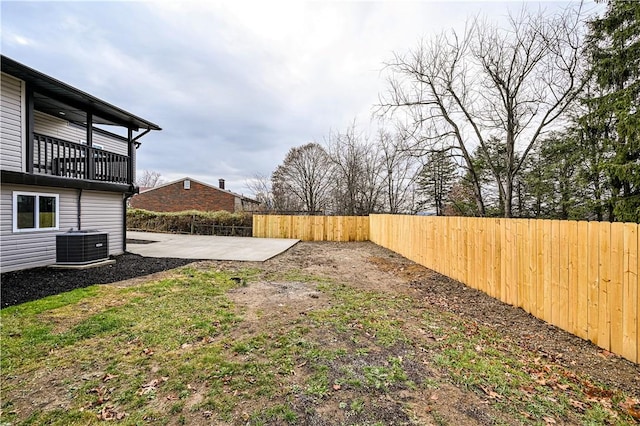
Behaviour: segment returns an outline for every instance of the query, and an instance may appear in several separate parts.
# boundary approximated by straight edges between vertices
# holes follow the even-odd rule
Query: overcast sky
[[[374,125],[370,117],[379,93],[385,89],[383,67],[394,51],[403,52],[416,46],[418,41],[449,28],[463,28],[467,17],[481,14],[492,20],[503,20],[510,9],[543,7],[548,10],[566,6],[566,2],[472,2],[451,1],[303,2],[246,1],[126,2],[16,2],[1,0],[3,54],[161,126],[164,130],[146,135],[138,152],[138,172],[145,169],[160,172],[167,181],[187,176],[217,185],[219,177],[227,180],[227,190],[248,194],[245,182],[256,174],[270,175],[290,148],[312,141],[322,142],[332,131],[343,131],[355,119],[362,131]]]

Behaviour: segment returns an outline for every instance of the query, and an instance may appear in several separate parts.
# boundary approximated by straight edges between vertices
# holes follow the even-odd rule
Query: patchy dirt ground
[[[423,307],[444,316],[453,315],[464,319],[467,333],[472,333],[480,327],[487,328],[524,351],[547,369],[557,367],[568,378],[579,377],[604,384],[607,389],[624,391],[636,401],[640,396],[640,366],[604,351],[588,342],[542,322],[520,309],[506,305],[464,285],[420,266],[394,253],[370,243],[301,243],[265,263],[200,261],[192,264],[198,270],[238,271],[238,280],[243,282],[242,271],[253,267],[261,274],[246,284],[229,291],[228,296],[242,313],[243,320],[232,333],[231,338],[240,341],[264,333],[272,333],[291,324],[301,324],[315,312],[330,308],[336,299],[299,277],[312,275],[347,285],[360,291],[385,293],[398,298],[398,312],[402,312],[402,300],[410,300],[414,309]],[[315,399],[302,392],[289,401],[298,416],[295,424],[314,425],[367,424],[440,424],[463,425],[520,424],[491,403],[502,397],[491,389],[470,389],[446,378],[448,373],[430,362],[437,355],[439,335],[433,334],[421,324],[399,318],[398,327],[408,337],[424,342],[420,347],[367,345],[357,339],[376,339],[365,332],[359,332],[351,342],[339,341],[336,333],[325,333],[322,327],[312,328],[305,337],[326,349],[348,347],[348,352],[368,351],[360,358],[338,358],[327,365],[329,382],[333,384],[328,395]],[[344,380],[346,369],[366,360],[369,365],[388,365],[390,359],[400,360],[408,380],[419,385],[415,388],[398,385],[389,392],[371,392],[367,397],[367,412],[357,411],[363,397],[362,390],[338,382]],[[98,268],[89,275],[63,275],[69,272],[40,269],[23,274],[2,275],[2,307],[5,305],[5,283],[10,283],[8,295],[17,293],[36,282],[56,282],[50,286],[61,290],[115,281],[101,276]],[[154,272],[153,279],[173,275],[172,271],[160,272],[149,264],[147,259],[126,256],[109,270],[104,269],[105,275],[123,278],[111,285],[130,288],[148,279],[147,274]],[[221,424],[196,409],[205,398],[205,387],[201,392],[194,390],[184,404],[190,413],[183,420],[190,424]],[[304,362],[294,366],[288,380],[308,387],[310,374]],[[262,424],[248,422],[250,414],[258,407],[239,406],[231,424]],[[575,424],[570,418],[545,418],[547,424]],[[363,325],[356,319],[347,326],[356,331],[363,330]],[[157,264],[168,268],[186,264],[166,262]],[[265,420],[264,424],[286,424],[282,420],[274,423]],[[595,393],[584,398],[599,398]],[[415,355],[421,351],[425,353],[424,357]]]
[[[640,398],[640,366],[608,352],[584,340],[535,318],[521,309],[503,303],[447,277],[430,270],[388,250],[369,242],[348,243],[317,242],[313,243],[300,243],[287,252],[261,265],[261,269],[281,272],[298,269],[313,274],[329,277],[367,291],[380,291],[417,298],[426,306],[435,307],[442,312],[459,315],[503,335],[518,346],[553,364],[593,379],[615,389],[619,389]],[[277,283],[267,281],[236,290],[233,299],[248,310],[248,316],[256,321],[252,328],[270,322],[270,316],[293,319],[326,303],[322,293],[311,291],[303,283]],[[425,415],[435,409],[444,416],[443,424],[492,424],[502,416],[487,405],[487,399],[453,386],[445,386],[441,384],[438,393],[415,395],[400,402],[412,405],[414,413],[422,411]],[[241,268],[247,265],[230,262],[213,262],[216,268],[226,269]],[[439,373],[422,365],[415,373],[435,377]],[[386,405],[390,418],[397,418],[399,411]],[[317,420],[307,419],[312,424],[325,424]],[[255,311],[263,313],[259,319],[254,316]],[[432,422],[427,417],[423,419],[428,425]],[[416,328],[415,334],[425,334]],[[510,420],[502,419],[509,425]]]
[[[265,262],[260,268],[276,271],[299,268],[310,273],[327,276],[368,291],[381,291],[401,294],[419,298],[426,305],[435,306],[442,311],[462,315],[507,336],[521,347],[536,352],[543,358],[594,378],[610,386],[640,396],[640,365],[633,363],[600,348],[587,341],[537,319],[523,310],[503,303],[447,277],[430,270],[386,249],[369,242],[355,243],[339,243],[325,242],[307,243],[301,242],[284,254]],[[253,309],[272,310],[277,307],[296,313],[323,303],[320,298],[306,298],[307,287],[301,287],[271,284],[245,288],[237,299]],[[215,262],[219,268],[239,268],[247,264],[228,262]]]

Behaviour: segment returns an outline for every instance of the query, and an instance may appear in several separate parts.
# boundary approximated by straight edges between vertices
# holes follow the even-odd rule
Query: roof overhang
[[[141,129],[154,130],[162,130],[159,126],[75,88],[69,85],[2,55],[1,60],[1,70],[5,73],[24,81],[34,90],[34,109],[59,117],[71,122],[82,124],[86,123],[86,114],[91,112],[93,124],[112,125],[120,126],[137,131]]]

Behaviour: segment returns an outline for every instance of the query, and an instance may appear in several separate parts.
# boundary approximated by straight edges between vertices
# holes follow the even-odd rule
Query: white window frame
[[[59,194],[53,193],[42,193],[19,191],[13,191],[13,215],[12,219],[13,225],[13,232],[17,233],[51,231],[59,230],[60,209]],[[34,214],[36,219],[34,228],[18,228],[18,204],[17,200],[18,196],[35,196],[36,200],[34,206],[35,210]],[[39,200],[40,196],[51,198],[55,198],[55,227],[40,228],[39,223]]]

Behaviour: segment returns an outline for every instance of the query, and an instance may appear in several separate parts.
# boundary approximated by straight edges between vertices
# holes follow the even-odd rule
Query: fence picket
[[[589,278],[588,274],[589,238],[588,239],[589,224],[585,220],[577,223],[578,231],[577,263],[578,281],[576,307],[576,324],[573,332],[578,336],[584,339],[588,339],[588,310]]]
[[[517,274],[518,278],[517,283],[518,289],[517,293],[518,297],[518,303],[516,306],[522,307],[526,312],[530,312],[528,300],[528,274],[525,273],[525,268],[521,267],[526,264],[526,242],[525,235],[529,232],[525,229],[526,225],[526,219],[516,219],[517,233],[517,247],[518,253],[516,258],[517,266]]]
[[[560,311],[560,273],[559,260],[560,238],[559,234],[560,222],[556,220],[551,220],[551,255],[550,259],[551,277],[551,315],[550,322],[555,325],[559,325]]]
[[[525,237],[527,242],[526,246],[527,246],[525,261],[527,266],[524,273],[528,275],[528,294],[527,296],[529,304],[529,312],[534,315],[535,315],[538,309],[537,304],[537,268],[536,225],[534,220],[527,220],[527,234]]]
[[[587,265],[588,281],[588,339],[597,345],[598,339],[598,328],[599,324],[598,317],[599,313],[598,306],[599,284],[599,222],[589,222],[588,227],[588,261]]]
[[[542,319],[545,315],[545,278],[544,271],[545,273],[544,242],[544,221],[538,221],[534,221],[536,230],[535,238],[536,250],[536,261],[537,265],[536,270],[537,275],[536,280],[536,311],[535,315]]]
[[[558,251],[558,282],[559,286],[558,299],[558,316],[555,320],[555,324],[566,331],[568,329],[569,307],[569,272],[568,265],[569,259],[568,254],[568,248],[569,244],[568,237],[568,231],[569,229],[565,222],[555,221],[558,225],[558,236],[559,240]]]
[[[605,347],[610,346],[610,329],[611,323],[609,293],[611,278],[611,272],[610,257],[611,243],[610,239],[611,235],[611,230],[610,223],[606,222],[601,222],[599,228],[599,274],[598,309],[598,345]]]
[[[510,221],[508,254],[510,259],[508,271],[510,277],[508,287],[509,286],[507,303],[518,306],[518,286],[519,286],[517,274],[517,267],[518,263],[517,254],[517,221]]]
[[[474,222],[474,244],[475,258],[474,271],[475,269],[474,285],[473,287],[482,291],[483,287],[484,279],[485,255],[483,244],[483,230],[481,222],[476,219]]]
[[[611,223],[610,278],[608,296],[610,321],[610,347],[612,352],[619,353],[623,352],[623,342],[622,323],[624,303],[623,298],[622,282],[624,273],[623,269],[624,253],[624,223]]]
[[[568,221],[566,224],[568,228],[568,244],[567,248],[568,274],[568,304],[567,308],[568,314],[567,321],[568,321],[566,330],[576,334],[577,312],[578,288],[578,252],[578,222],[574,221]]]
[[[493,269],[493,276],[494,290],[493,297],[497,298],[499,299],[502,292],[502,281],[501,277],[502,263],[502,257],[494,255],[501,253],[502,249],[502,234],[501,219],[495,219],[492,224],[494,235],[494,246],[492,247]]]
[[[624,224],[623,261],[623,286],[622,290],[623,296],[622,355],[628,359],[635,359],[640,363],[640,276],[639,272],[640,234],[638,226],[631,224]]]

